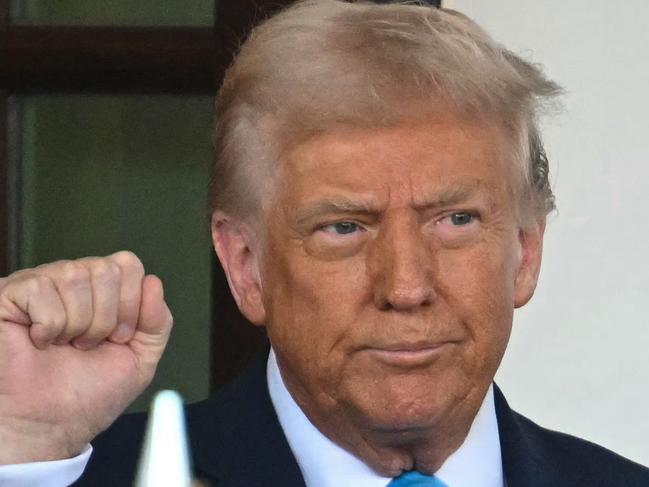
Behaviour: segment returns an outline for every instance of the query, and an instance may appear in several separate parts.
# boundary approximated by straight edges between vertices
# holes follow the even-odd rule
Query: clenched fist
[[[17,272],[0,280],[0,464],[19,463],[67,458],[79,454],[87,443],[113,422],[150,382],[168,339],[172,324],[172,316],[164,300],[162,282],[156,276],[146,275],[139,259],[131,252],[120,252],[107,257],[56,262]]]

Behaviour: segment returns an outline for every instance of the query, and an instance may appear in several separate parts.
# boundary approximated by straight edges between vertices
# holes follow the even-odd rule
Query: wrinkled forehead
[[[337,119],[314,130],[310,127],[302,127],[275,114],[264,114],[257,118],[256,128],[265,153],[269,155],[265,188],[256,218],[259,228],[265,227],[269,208],[280,200],[285,204],[296,204],[286,198],[290,192],[294,197],[297,191],[316,192],[324,187],[344,180],[351,191],[379,190],[386,187],[386,167],[393,172],[390,181],[404,181],[405,167],[414,156],[433,165],[427,173],[417,173],[411,164],[409,180],[421,189],[422,199],[444,199],[443,195],[435,195],[435,189],[425,188],[428,181],[438,180],[440,175],[434,175],[435,163],[442,156],[439,152],[440,138],[446,138],[446,147],[454,146],[455,150],[466,149],[471,145],[473,152],[466,152],[466,158],[472,158],[485,165],[485,170],[494,172],[519,205],[517,195],[524,182],[525,165],[521,159],[520,138],[516,128],[498,114],[481,112],[467,113],[450,109],[441,99],[438,110],[415,110],[409,115],[390,120],[380,119],[369,123],[365,120]],[[460,176],[461,167],[446,164],[444,173],[448,182],[445,192],[465,191],[467,185],[480,186],[480,181],[454,183],[455,176]],[[383,154],[398,146],[402,147],[391,153],[390,158],[383,158]],[[419,138],[407,137],[415,133],[420,134]],[[497,169],[494,165],[495,161],[502,163]]]
[[[293,143],[283,152],[278,164],[273,203],[285,205],[298,205],[317,197],[325,202],[339,200],[343,206],[352,197],[358,204],[379,209],[392,200],[417,206],[454,199],[460,195],[485,191],[497,192],[514,186],[514,168],[509,152],[510,142],[506,131],[500,124],[443,116],[421,122],[412,122],[386,127],[339,126]]]
[[[339,119],[317,129],[300,128],[296,125],[269,118],[266,121],[269,136],[275,140],[276,153],[275,170],[280,172],[288,166],[295,170],[305,165],[299,155],[316,145],[322,150],[326,150],[330,157],[344,157],[347,151],[360,151],[379,160],[382,151],[389,147],[401,145],[406,139],[413,139],[414,146],[403,146],[403,152],[408,154],[427,153],[434,159],[434,151],[439,150],[440,144],[448,148],[456,147],[459,151],[468,141],[482,142],[475,144],[474,157],[479,158],[479,152],[485,153],[497,150],[508,163],[517,163],[517,152],[522,142],[519,127],[496,114],[474,112],[470,114],[444,109],[420,111],[409,117],[401,117],[390,120],[380,119],[371,122],[357,120]],[[396,166],[402,161],[397,153],[394,162]],[[312,154],[317,158],[319,151]]]

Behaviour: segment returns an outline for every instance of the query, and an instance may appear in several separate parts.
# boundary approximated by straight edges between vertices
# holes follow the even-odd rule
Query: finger
[[[67,320],[65,309],[57,289],[52,280],[45,276],[27,276],[23,278],[8,282],[2,290],[3,297],[16,306],[29,317],[31,324],[29,331],[30,338],[37,348],[44,349],[58,336],[63,329]]]
[[[134,334],[138,321],[140,309],[142,289],[142,282],[144,278],[144,268],[140,260],[131,252],[124,251],[111,255],[110,259],[120,267],[121,275],[121,283],[117,322],[117,326],[110,336],[110,340],[117,343],[125,343],[131,340]]]
[[[114,331],[117,320],[119,302],[121,273],[118,265],[106,258],[100,258],[86,263],[90,273],[93,315],[90,326],[83,334],[74,340],[74,345],[78,348],[85,350],[93,348],[106,338]]]
[[[170,311],[164,300],[164,295],[162,283],[159,278],[153,275],[148,275],[143,279],[142,290],[142,297],[138,325],[133,340],[129,343],[140,359],[149,364],[156,365],[168,340],[173,323],[173,319]]]
[[[160,279],[154,275],[149,275],[144,278],[142,286],[142,300],[140,310],[140,318],[138,322],[138,332],[146,334],[153,337],[157,336],[161,337],[168,336],[173,322],[171,313],[164,299],[164,294],[163,285]]]
[[[27,327],[31,326],[32,321],[27,313],[13,301],[9,297],[6,290],[12,288],[6,286],[12,282],[7,278],[0,278],[0,322],[5,322],[20,325]],[[15,277],[12,273],[11,279],[15,279]]]
[[[67,318],[65,327],[54,342],[59,345],[68,343],[73,339],[83,334],[90,327],[93,313],[91,285],[90,273],[86,266],[79,261],[65,261],[42,271],[54,282],[66,311]]]

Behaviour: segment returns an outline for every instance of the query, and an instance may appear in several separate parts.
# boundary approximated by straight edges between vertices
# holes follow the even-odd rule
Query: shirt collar
[[[302,473],[307,487],[338,487],[342,485],[352,485],[356,487],[385,487],[392,479],[380,476],[361,461],[323,435],[308,419],[293,399],[284,384],[273,349],[270,351],[267,367],[267,379],[270,396],[281,426]],[[463,444],[445,462],[435,475],[450,487],[503,487],[503,477],[500,445],[493,393],[491,386]]]

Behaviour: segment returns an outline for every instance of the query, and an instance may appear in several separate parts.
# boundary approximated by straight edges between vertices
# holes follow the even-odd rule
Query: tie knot
[[[437,477],[425,475],[415,471],[410,471],[396,477],[389,483],[387,487],[449,487]]]

